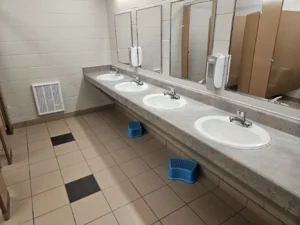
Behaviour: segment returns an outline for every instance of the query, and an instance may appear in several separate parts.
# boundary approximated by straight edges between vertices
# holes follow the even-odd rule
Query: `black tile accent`
[[[98,184],[93,175],[92,175],[85,177],[69,183],[65,185],[70,203],[74,202],[93,194],[97,192],[101,191],[101,190]]]
[[[70,142],[75,141],[74,137],[73,137],[72,133],[69,133],[65,134],[53,137],[51,139],[53,146],[55,146],[66,143]]]

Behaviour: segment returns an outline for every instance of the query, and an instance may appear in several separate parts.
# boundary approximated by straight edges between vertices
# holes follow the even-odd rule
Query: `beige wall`
[[[8,107],[8,112],[12,123],[36,119],[37,115],[31,88],[31,84],[36,83],[59,80],[61,82],[66,112],[71,112],[73,111],[107,104],[109,100],[97,90],[83,80],[82,67],[106,64],[111,63],[110,50],[109,31],[107,21],[106,0],[90,1],[58,0],[0,0],[0,82],[5,101]]]

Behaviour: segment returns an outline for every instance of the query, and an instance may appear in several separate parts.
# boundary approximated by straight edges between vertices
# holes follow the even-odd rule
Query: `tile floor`
[[[171,182],[167,179],[166,172],[168,159],[176,155],[149,134],[137,139],[130,139],[126,137],[126,131],[128,120],[125,116],[114,109],[110,109],[103,111],[17,129],[14,135],[9,137],[14,153],[14,165],[7,166],[4,158],[2,158],[3,174],[12,198],[11,205],[11,219],[5,223],[0,216],[0,224],[7,225],[81,225],[85,224],[94,225],[218,225],[250,225],[267,224],[211,181],[204,178],[192,185],[179,182]]]

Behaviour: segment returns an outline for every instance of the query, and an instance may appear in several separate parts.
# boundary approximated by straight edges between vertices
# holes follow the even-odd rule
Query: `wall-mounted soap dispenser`
[[[129,52],[130,64],[134,67],[138,67],[142,65],[142,51],[141,47],[131,47],[130,49],[129,47]]]
[[[214,90],[222,88],[227,75],[230,62],[230,54],[229,56],[219,55],[213,55],[208,57],[207,65],[206,78],[206,86],[208,90]]]

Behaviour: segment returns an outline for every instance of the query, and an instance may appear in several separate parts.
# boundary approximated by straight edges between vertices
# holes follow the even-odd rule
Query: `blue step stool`
[[[129,122],[127,132],[128,137],[131,138],[135,138],[143,136],[143,129],[141,123],[142,122],[138,122],[132,121],[133,122]]]
[[[199,175],[199,167],[197,162],[193,160],[182,159],[178,158],[174,158],[169,160],[168,169],[168,178],[171,180],[179,180],[190,184],[195,183]]]

